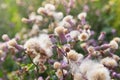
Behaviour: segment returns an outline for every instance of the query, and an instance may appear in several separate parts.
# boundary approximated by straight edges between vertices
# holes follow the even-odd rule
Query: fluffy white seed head
[[[112,80],[110,78],[110,74],[108,70],[106,70],[108,69],[104,67],[102,68],[95,68],[88,71],[86,75],[88,80]]]
[[[39,9],[38,7],[37,13],[40,14],[45,14],[46,12],[45,8],[41,7]]]
[[[29,14],[29,19],[31,20],[35,20],[36,13],[35,12],[31,12],[33,13]]]
[[[39,22],[43,20],[43,17],[39,15],[36,15],[35,19],[37,23],[38,22]]]
[[[90,70],[93,65],[96,65],[94,64],[96,63],[91,60],[86,60],[82,61],[82,62],[79,68],[81,73],[84,74],[86,74],[88,70]]]
[[[77,61],[81,61],[84,57],[83,54],[79,53],[78,56],[78,57]]]
[[[80,73],[74,73],[73,76],[74,76],[74,80],[84,80],[83,77],[84,76]]]
[[[114,68],[115,67],[118,65],[116,61],[117,60],[112,59],[114,58],[107,57],[105,59],[104,57],[101,61],[102,64],[106,66]]]
[[[63,21],[67,22],[71,20],[72,18],[73,20],[73,16],[69,15],[68,15],[64,17],[63,20]]]
[[[119,37],[116,37],[112,39],[118,43],[120,43],[120,38]]]
[[[78,53],[75,51],[74,50],[70,50],[67,54],[68,59],[75,61],[78,59]]]
[[[30,38],[29,41],[28,39],[24,45],[24,48],[27,49],[34,49],[38,51],[39,51],[40,48],[39,41],[37,38]]]
[[[8,45],[14,47],[17,45],[17,41],[14,39],[8,41]]]
[[[70,35],[72,39],[78,38],[78,35],[81,33],[79,31],[75,30],[74,30],[70,32]]]
[[[52,43],[48,35],[46,34],[40,34],[39,39],[38,37],[40,47],[44,50],[47,56],[50,57],[53,55],[52,48]]]
[[[84,29],[87,30],[91,28],[91,26],[87,24],[85,26],[84,24]]]
[[[55,11],[56,8],[55,7],[53,4],[45,4],[45,8],[46,10]]]
[[[119,61],[120,59],[120,57],[114,54],[113,56],[112,56],[114,60]]]
[[[90,54],[94,53],[95,51],[95,50],[93,46],[89,46],[87,49]]]
[[[40,59],[40,55],[38,54],[33,60],[33,62],[37,65],[38,64]]]
[[[24,23],[28,23],[29,21],[30,20],[26,18],[22,18],[21,21]]]
[[[63,17],[63,13],[61,12],[55,12],[53,15],[53,16],[56,21],[60,21]]]
[[[63,20],[62,25],[67,28],[71,27],[70,23],[69,23],[65,21],[64,22]]]
[[[111,40],[109,44],[112,49],[118,49],[118,43],[116,41],[112,40],[112,42]]]
[[[53,65],[54,69],[59,69],[61,65],[61,63],[57,62],[56,61]]]
[[[81,12],[83,13],[78,14],[78,19],[83,20],[81,19],[86,18],[87,14],[86,12]]]
[[[2,37],[2,39],[6,41],[7,40],[9,40],[9,36],[7,34],[3,34]]]
[[[64,33],[65,28],[61,26],[57,26],[59,27],[56,27],[54,31],[56,35],[59,35]]]
[[[81,33],[78,37],[78,38],[80,41],[84,41],[88,40],[89,36],[86,32]]]
[[[43,20],[43,17],[40,15],[36,15],[35,11],[34,13],[33,11],[29,16],[29,20],[34,21],[37,23]]]
[[[62,78],[63,77],[63,73],[61,69],[58,69],[56,73],[56,75],[58,78]]]
[[[87,43],[81,43],[80,46],[82,48],[84,48],[88,46]]]

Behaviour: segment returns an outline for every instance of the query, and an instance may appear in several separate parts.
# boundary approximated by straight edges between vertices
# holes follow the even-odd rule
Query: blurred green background
[[[0,36],[5,33],[9,35],[11,37],[12,37],[24,27],[28,27],[30,25],[26,25],[21,22],[21,18],[24,17],[28,17],[28,14],[33,11],[36,11],[37,9],[41,4],[41,2],[44,0],[37,0],[39,1],[35,0],[37,1],[31,0],[0,0]]]

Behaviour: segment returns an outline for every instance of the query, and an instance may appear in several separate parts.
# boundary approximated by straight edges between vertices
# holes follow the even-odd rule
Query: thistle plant
[[[2,64],[10,51],[12,54],[12,58],[17,61],[16,62],[20,68],[13,73],[17,78],[17,80],[25,80],[26,78],[30,80],[119,80],[120,78],[120,71],[118,71],[120,68],[120,63],[119,65],[120,58],[119,56],[115,54],[119,48],[120,38],[118,37],[113,37],[113,39],[109,41],[106,40],[107,36],[106,37],[106,32],[101,32],[99,36],[98,36],[94,40],[94,35],[98,32],[96,32],[91,29],[92,27],[88,22],[86,18],[88,13],[84,11],[80,13],[75,17],[69,14],[69,12],[67,9],[71,10],[71,7],[67,7],[66,10],[66,16],[64,16],[63,12],[61,12],[57,11],[55,6],[52,4],[46,4],[45,6],[38,8],[37,13],[39,14],[31,13],[28,18],[22,18],[22,22],[25,23],[29,24],[33,24],[32,29],[24,34],[25,38],[25,39],[20,42],[21,37],[18,33],[15,38],[12,39],[11,40],[7,34],[3,34],[2,39],[5,41],[1,43],[0,48],[0,56],[1,64]],[[70,6],[74,5],[74,0],[70,0]],[[47,27],[46,28],[46,23],[49,23]],[[15,56],[18,54],[20,57]],[[27,62],[28,58],[30,60]],[[5,78],[6,79],[9,77]]]

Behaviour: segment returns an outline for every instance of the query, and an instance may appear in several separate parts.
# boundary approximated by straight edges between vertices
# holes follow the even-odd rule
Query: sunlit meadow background
[[[107,33],[107,38],[108,40],[113,38],[111,31],[114,33],[115,31],[115,35],[113,36],[120,36],[120,0],[76,0],[75,6],[74,6],[70,12],[71,15],[76,16],[81,12],[82,12],[84,8],[88,9],[88,13],[87,18],[88,23],[91,25],[92,29],[94,29],[98,34],[96,34],[96,37],[99,33],[99,32],[104,31]],[[31,29],[32,25],[33,24],[26,24],[22,23],[21,19],[24,17],[28,17],[28,15],[32,12],[36,12],[37,10],[40,6],[44,6],[45,3],[51,3],[56,5],[58,11],[60,11],[64,12],[64,15],[66,15],[65,12],[65,7],[62,6],[64,5],[60,3],[60,0],[0,0],[0,37],[4,34],[8,34],[11,38],[15,36],[15,35],[21,33],[19,32],[23,32],[28,29]],[[0,77],[4,77],[5,75],[3,74],[7,74],[10,78],[12,76],[12,72],[13,72],[18,69],[17,63],[15,63],[9,56],[3,64],[3,67],[0,67]],[[2,68],[4,71],[3,73],[1,70]],[[120,55],[119,52],[116,54]],[[21,34],[23,37],[23,38],[25,37]],[[0,40],[2,41],[1,37]],[[24,79],[27,80],[29,79]],[[46,26],[48,26],[47,24]],[[17,80],[17,78],[15,79]]]

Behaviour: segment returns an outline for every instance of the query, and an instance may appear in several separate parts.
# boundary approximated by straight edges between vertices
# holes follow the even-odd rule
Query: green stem
[[[36,78],[37,77],[38,79],[39,75],[39,70],[38,65],[35,64],[30,56],[28,54],[28,56],[30,60],[36,68],[37,70]]]

